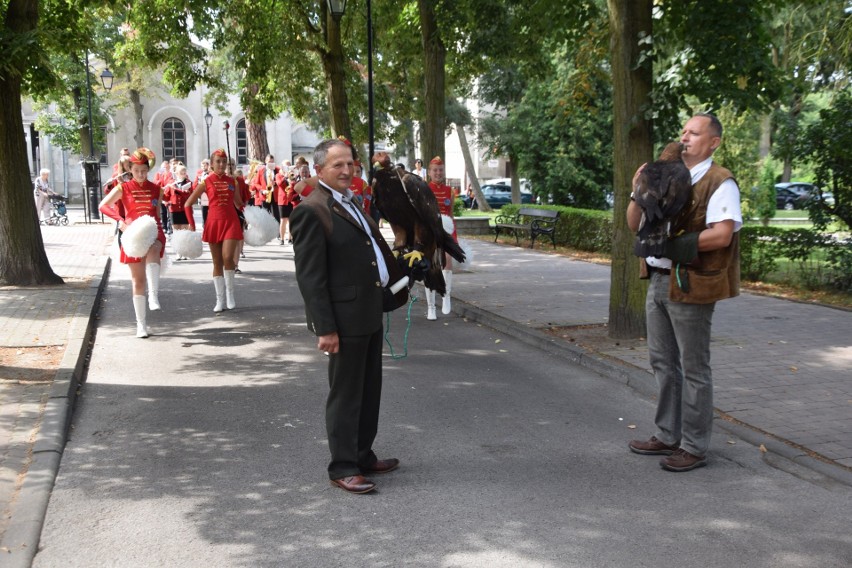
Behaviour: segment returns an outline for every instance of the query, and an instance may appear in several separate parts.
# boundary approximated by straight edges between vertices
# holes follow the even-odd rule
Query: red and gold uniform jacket
[[[361,177],[353,177],[352,182],[349,188],[356,197],[358,198],[361,205],[367,215],[370,215],[370,210],[372,199],[372,188],[366,184],[366,183]]]

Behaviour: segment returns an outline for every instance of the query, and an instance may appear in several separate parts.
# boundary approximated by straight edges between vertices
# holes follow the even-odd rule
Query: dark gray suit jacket
[[[305,305],[308,326],[318,337],[335,332],[342,336],[370,335],[381,328],[383,312],[404,305],[409,297],[406,287],[394,296],[381,285],[378,267],[370,238],[361,225],[331,194],[330,190],[319,184],[293,211],[290,217],[290,229],[294,242],[296,277]],[[359,208],[380,248],[388,268],[391,285],[404,276],[374,221]]]

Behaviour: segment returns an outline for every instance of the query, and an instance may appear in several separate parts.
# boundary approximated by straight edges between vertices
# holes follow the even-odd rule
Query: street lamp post
[[[231,157],[230,152],[229,135],[230,123],[226,118],[223,122],[223,129],[225,130],[226,140],[226,153],[228,161],[228,165],[230,165],[230,161]]]
[[[206,109],[206,113],[204,117],[206,125],[207,133],[207,153],[206,157],[209,158],[211,152],[210,149],[210,130],[213,121],[213,117],[209,110],[209,105]]]
[[[92,112],[92,89],[90,77],[89,58],[88,50],[85,55],[85,65],[87,98],[89,150],[90,154],[83,159],[84,178],[84,190],[87,207],[83,207],[86,214],[86,222],[90,223],[93,219],[100,219],[98,208],[100,200],[101,181],[100,176],[100,162],[95,158],[94,135],[94,126]],[[114,76],[106,67],[100,76],[105,91],[110,91],[113,85]]]
[[[368,161],[372,161],[372,157],[375,153],[374,126],[375,122],[374,103],[373,70],[373,30],[371,14],[371,0],[366,0],[367,20],[368,80],[368,127],[369,149]],[[327,0],[329,9],[335,21],[339,22],[344,15],[346,6],[347,0]],[[367,168],[368,178],[368,183],[372,184],[372,164]]]

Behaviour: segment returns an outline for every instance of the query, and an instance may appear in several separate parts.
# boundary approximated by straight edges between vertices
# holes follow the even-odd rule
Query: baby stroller
[[[51,217],[43,222],[47,225],[59,225],[66,226],[70,223],[67,215],[66,198],[57,194],[49,195],[49,199],[51,206]]]

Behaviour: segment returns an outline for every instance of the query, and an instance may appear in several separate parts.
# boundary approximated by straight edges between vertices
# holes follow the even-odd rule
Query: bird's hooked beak
[[[378,152],[373,156],[371,161],[374,169],[390,169],[392,166],[390,155],[385,152]]]

